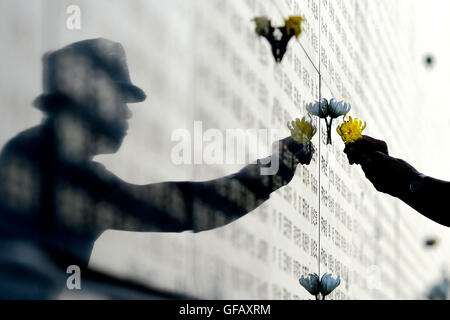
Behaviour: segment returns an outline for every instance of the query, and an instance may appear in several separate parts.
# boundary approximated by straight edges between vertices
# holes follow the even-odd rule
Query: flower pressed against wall
[[[306,278],[302,276],[299,280],[299,282],[311,295],[315,296],[318,301],[319,299],[319,293],[322,297],[322,300],[325,300],[325,297],[331,293],[335,289],[339,286],[341,281],[339,276],[333,279],[332,274],[325,273],[319,281],[319,275],[315,274],[309,274]]]
[[[326,296],[330,294],[334,289],[338,287],[341,281],[339,275],[336,279],[332,277],[332,274],[325,273],[322,277],[320,285],[320,290],[324,300]]]
[[[299,35],[301,35],[302,31],[301,23],[306,20],[303,17],[299,16],[291,16],[287,19],[284,19],[285,23],[286,30],[288,35],[292,35],[292,32],[298,40]]]
[[[351,109],[351,105],[345,102],[341,101],[339,102],[332,98],[329,103],[325,98],[320,101],[313,103],[309,103],[307,106],[307,111],[312,115],[316,116],[325,120],[327,128],[327,144],[332,144],[331,135],[331,130],[333,119],[334,119],[347,114]]]
[[[311,103],[307,104],[306,108],[308,112],[312,115],[317,116],[317,117],[326,119],[328,115],[328,103],[327,99],[322,99],[322,101],[318,101],[314,103]]]
[[[300,16],[290,16],[286,19],[284,19],[285,25],[278,27],[273,27],[271,21],[267,16],[261,16],[257,17],[251,20],[255,23],[255,33],[259,36],[266,38],[270,44],[272,48],[272,53],[276,61],[277,62],[281,62],[287,50],[287,46],[292,37],[296,37],[298,39],[302,32],[301,23],[306,20]]]
[[[251,20],[255,22],[255,33],[259,35],[260,36],[265,36],[269,34],[271,26],[271,21],[265,16],[261,17],[257,17]]]
[[[346,115],[351,109],[351,105],[350,104],[343,101],[338,102],[333,98],[332,100],[331,98],[328,108],[328,115],[333,119],[342,116]]]
[[[314,273],[315,274],[309,274],[306,278],[303,276],[299,279],[299,283],[312,295],[316,297],[316,299],[317,299],[320,292],[320,284],[319,277],[318,275]]]

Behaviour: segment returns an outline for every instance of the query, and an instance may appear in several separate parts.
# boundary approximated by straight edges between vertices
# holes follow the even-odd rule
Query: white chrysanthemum
[[[320,282],[320,292],[321,292],[323,296],[329,295],[335,288],[339,286],[340,282],[340,277],[339,275],[336,279],[332,277],[332,274],[325,273],[322,277],[321,281]]]
[[[323,98],[322,101],[318,101],[314,103],[309,103],[306,108],[307,108],[307,111],[312,115],[318,116],[318,117],[322,118],[326,118],[328,115],[328,103],[327,99]]]
[[[306,278],[303,276],[299,279],[299,283],[312,295],[317,296],[320,292],[319,276],[318,275],[314,273],[315,274],[309,274]]]
[[[328,108],[328,115],[332,118],[336,118],[342,116],[346,114],[351,110],[351,106],[350,104],[343,101],[338,102],[334,98],[330,100]]]

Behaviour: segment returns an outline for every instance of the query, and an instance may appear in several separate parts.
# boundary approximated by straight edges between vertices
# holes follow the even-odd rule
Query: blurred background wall
[[[82,39],[102,37],[121,42],[126,49],[132,80],[147,92],[149,98],[143,103],[133,105],[129,133],[119,153],[96,158],[120,178],[132,183],[143,184],[164,181],[205,180],[233,173],[243,165],[177,165],[171,160],[172,132],[183,127],[193,133],[194,121],[202,121],[203,129],[279,129],[280,137],[288,135],[286,121],[306,114],[305,104],[323,97],[343,99],[353,104],[352,114],[367,121],[367,134],[387,141],[392,155],[405,159],[424,174],[450,181],[450,146],[447,139],[450,131],[449,99],[446,94],[450,85],[450,54],[448,6],[446,0],[344,0],[215,0],[53,1],[0,0],[0,95],[2,106],[0,147],[21,130],[40,123],[42,115],[30,104],[41,91],[41,58],[44,53]],[[331,147],[324,144],[324,126],[321,122],[319,135],[314,138],[317,152],[310,166],[298,168],[293,181],[277,192],[261,207],[231,225],[208,232],[174,234],[107,232],[97,241],[90,263],[115,275],[140,281],[146,285],[202,298],[222,299],[308,299],[312,297],[298,284],[298,278],[310,272],[340,274],[343,283],[332,294],[331,299],[424,299],[430,287],[441,280],[449,265],[450,234],[447,228],[433,223],[390,196],[377,193],[357,166],[351,166],[342,152],[344,145],[335,133]],[[282,18],[294,14],[305,16],[304,31],[298,41],[292,40],[283,62],[276,65],[266,41],[257,37],[251,19],[265,14],[276,24],[283,24]],[[77,5],[81,14],[80,30],[67,27],[70,5]],[[440,241],[431,249],[423,244],[430,237]],[[448,208],[442,208],[443,215],[450,213]]]

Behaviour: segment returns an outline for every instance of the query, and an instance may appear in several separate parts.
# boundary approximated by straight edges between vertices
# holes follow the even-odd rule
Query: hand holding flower
[[[346,144],[344,151],[351,165],[356,164],[360,164],[364,156],[368,156],[378,151],[384,153],[385,155],[389,155],[388,148],[386,142],[381,140],[375,139],[369,136],[363,135],[362,134],[362,138],[353,143]]]

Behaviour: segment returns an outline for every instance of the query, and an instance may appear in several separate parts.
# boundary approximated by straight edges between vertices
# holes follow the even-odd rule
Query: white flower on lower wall
[[[299,279],[299,283],[312,295],[316,296],[316,299],[320,291],[320,284],[319,277],[318,275],[314,273],[315,274],[309,274],[306,278],[303,276]]]
[[[320,285],[320,290],[323,296],[323,299],[328,295],[336,288],[338,287],[341,281],[339,275],[336,279],[332,277],[332,274],[325,273],[322,277]]]
[[[317,300],[319,300],[319,294],[321,294],[323,300],[325,300],[325,297],[331,293],[334,289],[338,287],[341,281],[339,276],[333,279],[332,274],[325,273],[319,282],[319,275],[315,274],[309,274],[306,278],[303,276],[299,279],[299,283],[312,295],[316,297]]]

